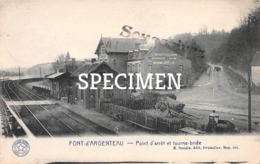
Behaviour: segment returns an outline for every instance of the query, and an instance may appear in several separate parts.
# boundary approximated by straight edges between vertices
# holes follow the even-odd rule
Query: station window
[[[107,44],[106,42],[106,47],[111,47],[111,40],[108,40]]]
[[[106,50],[104,46],[102,46],[101,49],[101,55],[103,54],[107,54],[105,52]]]
[[[179,65],[179,72],[183,72],[183,65]]]
[[[138,69],[138,63],[136,63],[135,66],[135,72],[139,72]]]
[[[148,65],[148,73],[152,73],[152,66],[150,65]]]
[[[130,64],[130,74],[132,71],[132,64]]]

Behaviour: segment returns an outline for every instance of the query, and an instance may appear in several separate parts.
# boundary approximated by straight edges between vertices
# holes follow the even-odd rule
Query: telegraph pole
[[[40,66],[40,79],[42,77],[41,68]]]
[[[252,85],[251,80],[251,64],[249,61],[248,65],[249,69],[248,67],[248,131],[250,134],[252,129],[251,124],[251,83]],[[251,17],[249,14],[249,17],[247,21],[248,21],[248,41],[250,48],[252,48],[251,33]]]
[[[213,88],[212,87],[213,91],[212,89],[213,93],[213,97],[214,95],[214,78],[215,66],[211,67],[212,69],[211,71],[212,75],[212,86]]]
[[[248,132],[251,133],[251,66],[249,66],[248,77]]]

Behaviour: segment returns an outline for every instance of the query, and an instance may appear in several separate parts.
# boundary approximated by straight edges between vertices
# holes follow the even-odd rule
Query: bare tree
[[[52,68],[56,71],[54,72],[58,72],[61,67],[61,65],[63,65],[66,59],[65,55],[63,54],[62,54],[58,56],[56,61],[52,63]]]

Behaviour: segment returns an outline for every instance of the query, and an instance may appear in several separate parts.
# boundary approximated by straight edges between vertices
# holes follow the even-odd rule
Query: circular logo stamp
[[[30,149],[29,143],[26,141],[22,139],[18,139],[20,140],[15,141],[12,146],[12,150],[14,154],[20,157],[24,157],[23,156],[27,155]]]

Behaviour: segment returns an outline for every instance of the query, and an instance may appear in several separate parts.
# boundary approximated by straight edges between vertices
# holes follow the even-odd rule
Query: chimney
[[[134,53],[134,58],[138,58],[139,54],[139,50],[134,50],[133,53],[134,51],[133,55]]]
[[[156,38],[155,40],[155,44],[159,44],[160,43],[160,39]]]

